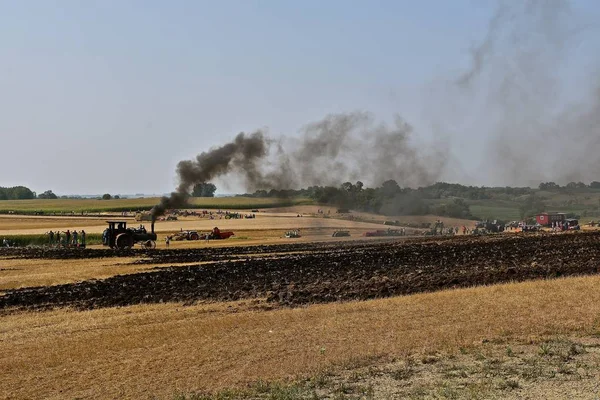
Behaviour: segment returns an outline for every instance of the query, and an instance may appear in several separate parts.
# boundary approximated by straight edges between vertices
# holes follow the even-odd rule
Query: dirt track
[[[144,263],[157,264],[187,262],[216,261],[210,264],[165,268],[151,272],[117,276],[103,280],[48,287],[28,288],[11,291],[0,297],[0,309],[17,308],[33,309],[71,306],[81,309],[176,301],[191,302],[199,300],[218,301],[265,298],[272,303],[291,306],[302,304],[377,298],[451,288],[572,275],[594,274],[600,271],[600,233],[580,233],[579,234],[532,236],[500,236],[485,238],[460,238],[387,243],[364,242],[345,245],[317,244],[290,244],[282,246],[215,248],[208,252],[204,250],[176,250],[145,253]],[[96,256],[95,251],[87,251],[78,255]],[[20,255],[26,258],[28,250],[23,249]],[[62,257],[70,258],[74,253],[64,253]],[[102,256],[115,255],[103,252]],[[34,252],[29,256],[40,256]],[[249,252],[256,256],[248,257]]]

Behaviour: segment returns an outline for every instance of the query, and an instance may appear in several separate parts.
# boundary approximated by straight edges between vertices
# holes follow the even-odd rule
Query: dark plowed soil
[[[147,250],[138,249],[125,251],[116,251],[108,248],[104,249],[93,249],[63,248],[41,247],[12,247],[10,248],[0,248],[0,257],[11,259],[86,259],[112,257],[129,257],[146,254]]]
[[[30,309],[72,306],[81,309],[176,301],[190,302],[198,300],[221,301],[258,298],[266,298],[271,302],[289,306],[336,301],[361,300],[451,288],[571,275],[594,274],[600,270],[600,233],[580,233],[578,234],[535,236],[513,236],[503,235],[492,238],[459,238],[437,241],[417,241],[402,243],[366,243],[323,251],[323,245],[314,245],[316,252],[282,254],[272,257],[255,257],[232,261],[223,261],[208,265],[166,268],[155,272],[116,276],[102,281],[88,281],[74,284],[14,290],[0,297],[0,309],[17,307]],[[177,261],[188,260],[188,250],[182,250]],[[176,258],[178,250],[172,250],[169,254]]]
[[[291,243],[251,246],[211,247],[186,249],[150,250],[145,249],[115,250],[106,248],[100,249],[57,248],[45,247],[26,247],[0,248],[0,257],[11,259],[79,259],[125,257],[144,257],[134,263],[139,264],[154,264],[177,263],[221,260],[232,256],[250,254],[262,254],[291,252],[314,251],[318,249],[331,249],[341,247],[353,247],[378,243],[373,241],[356,241],[351,242],[303,243]],[[387,239],[381,241],[391,241]]]

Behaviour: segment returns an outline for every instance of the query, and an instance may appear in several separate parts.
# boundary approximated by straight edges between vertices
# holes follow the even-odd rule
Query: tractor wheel
[[[199,235],[196,233],[194,233],[190,235],[190,240],[199,240]]]
[[[120,250],[121,249],[130,249],[133,245],[133,238],[129,235],[125,233],[118,234],[115,240],[115,247]]]
[[[149,249],[155,249],[156,247],[156,242],[151,240],[148,240],[144,242],[143,241],[142,245],[144,248]]]

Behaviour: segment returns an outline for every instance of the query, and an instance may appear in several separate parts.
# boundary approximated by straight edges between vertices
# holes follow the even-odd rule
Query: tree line
[[[600,189],[600,182],[595,181],[588,185],[580,183],[570,183],[562,187],[551,182],[542,184],[536,189],[528,187],[500,187],[470,186],[452,183],[440,182],[427,186],[414,189],[406,187],[402,188],[395,180],[388,180],[378,187],[367,189],[361,181],[354,183],[346,182],[338,187],[330,186],[313,186],[298,190],[260,190],[244,196],[261,197],[277,197],[281,198],[298,197],[307,197],[320,204],[325,204],[362,211],[372,212],[385,215],[420,215],[431,214],[466,219],[473,218],[468,202],[483,200],[494,200],[515,202],[519,204],[519,212],[521,219],[526,219],[546,210],[544,198],[539,196],[539,190],[552,191],[562,191]]]
[[[582,182],[570,182],[562,187],[554,182],[546,182],[540,183],[539,188],[541,190],[555,192],[566,192],[578,190],[596,189],[600,189],[600,182],[596,181],[593,181],[588,185]]]
[[[251,194],[243,195],[254,197],[277,197],[281,198],[298,197],[307,197],[319,204],[325,204],[354,210],[372,212],[387,215],[420,215],[431,214],[459,218],[473,218],[469,208],[464,199],[481,199],[490,197],[479,188],[453,184],[441,183],[418,189],[403,188],[394,180],[387,180],[380,187],[368,188],[360,181],[354,183],[346,182],[338,187],[330,186],[312,186],[304,189],[294,190],[259,190]],[[444,202],[431,202],[438,199],[448,199]]]
[[[36,193],[32,191],[28,188],[23,186],[17,186],[13,187],[0,187],[0,200],[13,200],[32,199],[36,199]]]

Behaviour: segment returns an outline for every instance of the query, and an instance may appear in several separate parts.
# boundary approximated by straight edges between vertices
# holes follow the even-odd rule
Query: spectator
[[[80,247],[85,248],[86,246],[86,234],[84,230],[82,230],[80,234]]]

